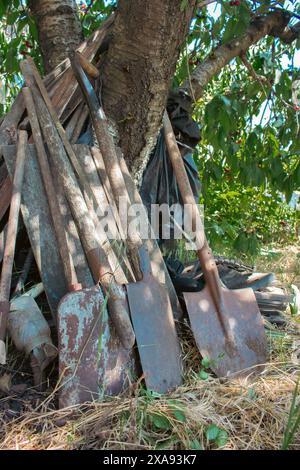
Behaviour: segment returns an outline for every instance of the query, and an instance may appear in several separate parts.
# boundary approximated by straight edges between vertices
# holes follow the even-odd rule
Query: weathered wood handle
[[[71,62],[73,70],[88,105],[94,129],[110,183],[117,206],[119,206],[121,200],[125,202],[129,207],[130,201],[127,191],[122,171],[121,170],[113,139],[108,129],[108,122],[103,109],[100,104],[96,94],[88,78],[84,72],[81,65],[79,56],[76,52]],[[137,277],[141,277],[139,262],[138,250],[143,244],[138,231],[127,230],[128,244],[128,249]],[[128,214],[128,226],[130,226],[130,214]]]
[[[14,257],[19,215],[21,200],[21,194],[24,176],[26,149],[28,139],[28,135],[26,131],[19,131],[17,149],[17,155],[13,180],[13,185],[6,241],[5,245],[1,275],[0,290],[0,364],[6,364],[6,357],[5,338],[10,304],[9,301],[13,263]]]
[[[59,207],[56,193],[52,178],[51,170],[49,164],[47,155],[44,146],[41,132],[31,91],[29,88],[25,87],[22,91],[31,127],[33,137],[36,147],[39,164],[51,214],[56,235],[60,254],[63,265],[65,275],[68,285],[70,291],[74,290],[78,290],[82,287],[78,282],[76,273],[71,255],[68,248],[68,244],[62,215]]]
[[[135,344],[135,336],[128,313],[125,306],[125,294],[121,286],[116,284],[114,277],[105,252],[102,245],[98,241],[98,237],[97,233],[102,230],[102,238],[106,236],[100,225],[99,230],[96,232],[94,224],[91,218],[85,201],[80,189],[73,169],[57,129],[50,115],[49,111],[31,72],[31,68],[27,61],[22,61],[21,67],[26,83],[32,89],[35,104],[38,114],[43,134],[48,146],[49,153],[58,170],[58,174],[60,182],[65,191],[66,196],[74,218],[78,227],[85,252],[87,256],[94,279],[96,283],[100,282],[103,288],[104,292],[108,297],[108,308],[118,334],[125,348],[129,349]]]
[[[205,237],[203,224],[195,200],[187,174],[182,157],[179,150],[173,130],[167,111],[165,111],[163,116],[164,134],[169,156],[177,181],[182,199],[185,205],[185,210],[189,211],[190,216],[192,219],[192,224],[194,231],[197,226],[200,230],[195,233],[197,249],[201,249],[205,242]]]
[[[81,54],[82,53],[77,52],[77,55],[81,65],[83,69],[90,77],[95,79],[99,78],[100,74],[98,69]]]

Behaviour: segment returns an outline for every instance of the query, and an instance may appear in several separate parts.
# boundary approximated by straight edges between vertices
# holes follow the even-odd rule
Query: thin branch
[[[253,67],[248,61],[245,54],[244,53],[240,55],[240,57],[243,63],[247,69],[251,77],[260,84],[263,91],[266,97],[266,99],[268,95],[265,88],[265,85],[270,88],[272,87],[272,86],[268,79],[265,77],[257,74]]]

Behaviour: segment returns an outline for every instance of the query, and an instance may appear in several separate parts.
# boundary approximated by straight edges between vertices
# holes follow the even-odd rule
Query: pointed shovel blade
[[[253,290],[249,288],[236,290],[230,290],[222,287],[223,311],[228,319],[228,324],[233,337],[234,350],[230,350],[226,345],[226,341],[208,286],[205,286],[201,292],[183,293],[193,333],[199,350],[203,358],[208,358],[212,370],[220,377],[225,377],[241,375],[249,375],[254,372],[258,372],[266,361],[267,355],[266,338],[261,314],[258,307]]]

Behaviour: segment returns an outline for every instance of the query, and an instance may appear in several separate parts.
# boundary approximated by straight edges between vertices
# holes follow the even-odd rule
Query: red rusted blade
[[[134,360],[131,352],[124,349],[108,320],[107,312],[102,293],[98,287],[94,287],[70,293],[64,296],[59,305],[58,311],[59,351],[59,368],[62,385],[59,402],[60,408],[101,398],[104,394],[113,395],[120,393],[128,384],[128,376],[132,375],[134,367]]]
[[[182,382],[182,373],[181,352],[169,297],[166,289],[156,281],[150,273],[144,275],[144,280],[126,285],[131,315],[137,342],[139,354],[147,388],[160,393],[166,393],[178,387]]]
[[[234,350],[229,350],[225,342],[226,341],[208,286],[200,292],[184,293],[186,305],[195,339],[199,350],[202,356],[210,360],[210,368],[220,377],[232,376],[243,370],[266,362],[267,355],[266,340],[262,318],[252,289],[230,290],[222,287],[222,311],[226,314],[230,330],[233,336]],[[249,374],[254,372],[255,368],[242,373]]]

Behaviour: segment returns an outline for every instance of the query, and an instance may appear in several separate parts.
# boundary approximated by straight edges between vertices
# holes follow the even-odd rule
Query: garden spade
[[[139,280],[126,285],[129,306],[143,371],[147,388],[160,393],[165,393],[179,386],[182,381],[182,374],[181,353],[168,291],[156,280],[151,271],[149,254],[137,230],[134,237],[129,232],[127,242],[132,249],[131,253],[137,253]],[[72,61],[72,66],[89,108],[93,125],[108,177],[110,181],[115,200],[121,197],[125,200],[130,201],[112,137],[108,130],[108,124],[107,119],[92,86],[83,69],[77,53]]]
[[[210,367],[219,377],[224,377],[248,374],[259,369],[257,366],[266,362],[266,340],[262,318],[252,289],[229,290],[221,282],[213,255],[208,245],[198,210],[185,169],[184,165],[168,115],[165,110],[164,119],[164,131],[167,148],[178,183],[183,201],[191,215],[193,228],[200,227],[197,233],[195,242],[197,254],[199,258],[205,279],[205,288],[199,292],[183,293],[192,328],[198,348],[204,358],[208,359]]]
[[[119,341],[111,331],[111,326],[109,325],[106,307],[107,301],[103,296],[98,286],[83,289],[78,282],[76,273],[68,245],[63,217],[61,213],[46,152],[43,143],[41,131],[37,116],[34,102],[29,88],[23,88],[23,94],[37,151],[38,159],[52,218],[69,292],[61,299],[58,309],[59,353],[59,365],[61,384],[59,404],[61,408],[90,400],[94,397],[98,398],[100,393],[113,393],[120,392],[125,381],[126,365],[130,361],[129,352],[121,347]],[[119,311],[125,306],[118,302]]]

